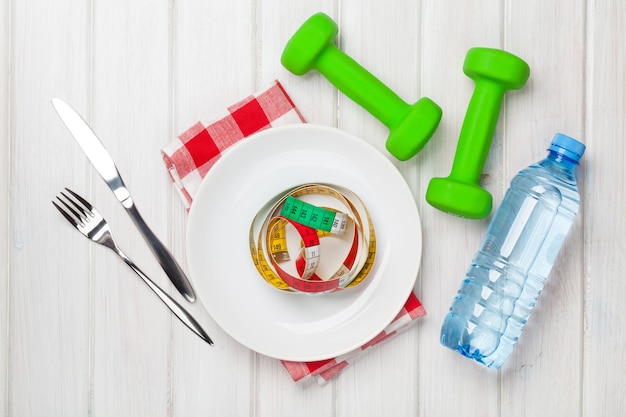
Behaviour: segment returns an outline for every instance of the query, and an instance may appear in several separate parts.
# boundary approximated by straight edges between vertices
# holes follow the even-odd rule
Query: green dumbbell
[[[355,61],[337,48],[334,43],[338,31],[336,23],[326,14],[319,13],[312,16],[302,25],[288,42],[281,57],[281,62],[286,69],[297,75],[302,75],[315,68],[344,94],[364,108],[391,130],[385,147],[393,156],[402,161],[407,160],[419,152],[428,141],[436,129],[442,116],[441,108],[428,98],[423,98],[412,105],[406,103],[384,84]]]
[[[491,143],[499,115],[502,101],[506,91],[522,89],[530,75],[530,69],[526,62],[514,55],[498,49],[480,48],[472,48],[467,53],[463,68],[464,73],[475,81],[475,88],[467,110],[460,134],[451,172],[447,178],[431,178],[426,194],[426,201],[437,209],[459,216],[472,219],[480,219],[488,216],[492,208],[492,195],[479,185],[480,177]]]

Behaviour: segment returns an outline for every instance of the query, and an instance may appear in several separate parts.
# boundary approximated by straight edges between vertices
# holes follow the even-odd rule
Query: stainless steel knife
[[[184,272],[168,250],[147,225],[138,211],[129,192],[124,183],[116,166],[109,153],[86,122],[75,110],[62,100],[55,97],[52,101],[53,106],[64,123],[96,170],[101,176],[113,192],[116,198],[126,210],[153,252],[165,272],[179,292],[190,302],[194,302],[196,297],[193,289]]]

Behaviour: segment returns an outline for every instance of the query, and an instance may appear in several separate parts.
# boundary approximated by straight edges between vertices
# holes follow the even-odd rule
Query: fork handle
[[[130,216],[142,235],[161,266],[173,284],[182,295],[190,302],[194,302],[196,297],[192,286],[182,269],[168,250],[148,226],[143,219],[133,202],[131,196],[121,203],[123,204]]]
[[[163,302],[181,322],[202,339],[210,345],[213,345],[213,341],[193,316],[182,306],[141,271],[138,266],[125,255],[122,251],[117,248],[112,248],[133,270],[150,288]]]

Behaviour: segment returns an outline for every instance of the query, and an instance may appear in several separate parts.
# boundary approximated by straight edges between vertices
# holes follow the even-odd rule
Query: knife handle
[[[168,250],[147,225],[140,214],[130,196],[122,202],[127,211],[151,250],[156,257],[159,263],[175,287],[189,302],[193,303],[196,298],[195,293],[188,279],[180,266]]]

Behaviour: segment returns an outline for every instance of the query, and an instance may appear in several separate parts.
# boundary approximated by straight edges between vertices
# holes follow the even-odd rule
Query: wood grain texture
[[[91,70],[92,126],[116,162],[139,210],[156,235],[169,245],[167,206],[170,195],[169,190],[159,186],[167,179],[158,157],[158,148],[169,141],[170,90],[169,3],[154,1],[126,1],[94,2],[92,12]],[[125,264],[108,251],[98,250],[94,255],[93,388],[93,409],[116,415],[169,415],[171,404],[171,344],[173,328],[181,323],[173,320],[171,314]],[[155,281],[168,288],[169,282],[129,218],[100,177],[93,172],[92,181],[94,192],[93,201],[107,218],[118,240],[130,257]]]
[[[412,104],[420,98],[420,37],[421,29],[419,4],[412,1],[398,1],[392,9],[383,1],[341,1],[337,22],[340,29],[339,44],[341,49],[388,86],[404,101]],[[410,415],[417,405],[417,397],[413,395],[399,395],[399,393],[417,393],[417,342],[416,333],[418,322],[411,330],[397,336],[398,340],[390,340],[388,345],[372,348],[357,365],[347,369],[343,378],[337,380],[337,416],[388,415]],[[364,139],[389,157],[385,146],[389,133],[389,129],[358,105],[341,93],[339,99],[338,127]],[[395,162],[409,183],[416,184],[418,167],[413,159],[407,162]],[[380,25],[382,21],[389,22],[390,26],[400,29],[392,31],[384,30]],[[395,351],[393,356],[387,355],[386,349],[389,345]],[[365,385],[358,381],[369,381]],[[410,234],[416,231],[405,230]]]
[[[626,413],[625,354],[621,346],[626,337],[625,279],[626,187],[624,180],[626,92],[626,6],[619,0],[540,1],[459,0],[381,2],[373,0],[240,0],[212,2],[182,0],[88,1],[0,0],[0,198],[0,399],[0,417],[86,415],[137,416],[443,416],[617,416]],[[309,123],[336,127],[363,138],[389,157],[407,181],[420,211],[423,235],[422,265],[415,288],[428,313],[409,330],[370,351],[324,387],[312,381],[295,384],[278,361],[251,351],[231,338],[198,306],[193,307],[217,344],[211,349],[181,325],[115,254],[88,242],[64,222],[49,202],[66,185],[87,196],[107,218],[119,243],[149,276],[180,300],[128,217],[85,158],[50,106],[50,99],[59,95],[84,115],[113,156],[144,218],[185,267],[187,214],[171,185],[158,150],[197,121],[208,123],[224,114],[225,107],[279,79]],[[424,199],[430,178],[449,175],[461,126],[475,84],[461,71],[467,49],[476,46],[503,48],[528,61],[532,77],[522,90],[507,94],[480,182],[499,204],[511,178],[520,169],[540,159],[554,133],[561,132],[582,140],[589,146],[579,170],[583,205],[518,346],[501,371],[486,370],[439,345],[439,328],[490,219],[467,221],[435,210]],[[437,132],[419,155],[405,162],[394,160],[385,149],[388,129],[331,85],[319,72],[295,77],[279,64],[285,43],[306,18],[320,10],[339,23],[338,46],[408,102],[427,96],[443,107],[443,117]]]
[[[440,326],[456,293],[487,224],[487,220],[469,221],[438,211],[425,202],[424,198],[430,178],[447,176],[450,172],[460,130],[475,83],[463,73],[462,68],[467,50],[474,46],[502,48],[503,26],[503,7],[500,1],[476,2],[439,1],[422,3],[423,38],[422,53],[422,91],[439,103],[443,110],[442,121],[430,144],[420,157],[421,169],[419,198],[424,236],[424,260],[421,271],[422,297],[429,315],[420,323],[419,346],[419,415],[446,416],[457,413],[460,407],[469,416],[497,416],[499,412],[499,377],[497,372],[489,372],[439,344]],[[497,149],[502,140],[502,128],[498,127],[485,168],[489,170],[493,182],[482,185],[494,194],[500,180],[501,172]],[[441,378],[441,375],[455,375],[451,378]],[[484,402],[475,400],[484,397]]]
[[[626,368],[626,355],[623,346],[626,336],[626,314],[623,297],[626,292],[626,282],[623,278],[626,265],[624,260],[626,223],[624,215],[626,199],[626,189],[624,163],[626,152],[623,139],[626,135],[626,125],[624,118],[626,111],[626,79],[624,69],[626,65],[626,46],[622,32],[626,23],[626,5],[619,1],[590,1],[587,8],[587,43],[588,47],[587,58],[586,132],[589,148],[584,174],[585,186],[585,213],[584,217],[585,233],[585,300],[584,341],[585,363],[583,374],[583,416],[624,414],[626,407],[626,383],[622,370]]]
[[[9,0],[0,0],[0,24],[2,28],[0,34],[0,163],[1,169],[0,194],[3,198],[0,204],[0,237],[4,237],[0,243],[0,416],[8,415],[8,385],[9,377],[8,372],[9,346],[8,325],[9,309],[8,303],[9,291],[9,228],[9,183],[10,173],[9,168],[10,154],[10,60],[11,34]]]
[[[90,278],[89,247],[83,237],[73,231],[54,209],[50,202],[65,185],[84,191],[88,182],[85,162],[49,103],[56,95],[66,99],[83,112],[88,108],[88,57],[89,11],[85,4],[70,1],[50,2],[11,2],[12,27],[10,137],[10,194],[2,200],[9,201],[10,257],[9,331],[8,408],[9,415],[87,415],[89,406],[90,374]],[[59,161],[78,161],[71,164],[62,163],[64,169],[59,169]]]
[[[508,3],[505,17],[506,37],[505,47],[525,58],[531,67],[531,77],[523,93],[508,97],[505,120],[505,178],[507,182],[530,161],[537,161],[544,158],[551,139],[555,133],[562,132],[585,142],[584,129],[583,85],[585,64],[584,38],[585,34],[585,13],[584,2],[557,3],[536,1],[522,5],[515,2]],[[573,415],[579,413],[580,403],[577,399],[581,391],[582,336],[583,248],[583,214],[581,210],[540,297],[512,356],[502,369],[502,410],[507,415]],[[522,30],[530,21],[542,28],[541,32]],[[548,89],[559,93],[546,95]],[[586,154],[584,163],[590,162]]]
[[[262,88],[278,77],[302,113],[307,122],[336,127],[337,119],[337,93],[323,77],[315,71],[301,77],[289,73],[280,63],[280,57],[287,42],[298,27],[312,14],[321,11],[331,16],[336,16],[337,1],[297,2],[283,0],[272,2],[259,2],[257,6],[257,22],[256,53],[258,58],[257,75],[257,87]],[[292,381],[279,361],[255,354],[255,409],[258,416],[271,417],[277,415],[308,416],[335,416],[335,401],[337,393],[334,381],[319,389],[313,381],[296,384]]]
[[[172,40],[173,73],[172,80],[174,138],[199,120],[207,124],[224,115],[225,108],[255,91],[254,12],[251,2],[236,0],[228,2],[177,2],[173,9]],[[187,331],[183,328],[174,333],[174,352],[172,393],[173,415],[196,415],[200,412],[209,415],[231,416],[252,415],[254,408],[253,380],[255,373],[254,354],[233,340],[209,320],[207,327],[216,344],[210,349],[201,343],[185,341],[181,338]],[[172,204],[176,220],[173,224],[172,236],[180,236],[183,243],[187,216],[178,197],[172,192]],[[184,253],[184,246],[180,246],[179,254]]]

